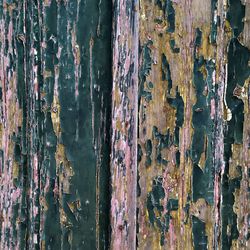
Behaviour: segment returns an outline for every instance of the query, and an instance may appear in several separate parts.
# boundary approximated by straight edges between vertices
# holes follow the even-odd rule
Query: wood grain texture
[[[18,249],[63,249],[164,250],[249,249],[250,229],[249,223],[250,213],[249,199],[250,155],[250,45],[249,22],[250,0],[52,0],[0,0],[0,217],[0,250]]]
[[[112,102],[112,147],[111,164],[112,186],[111,213],[111,226],[112,230],[111,245],[111,249],[136,249],[136,201],[137,179],[137,135],[138,93],[138,30],[139,26],[138,19],[139,4],[137,0],[132,1],[116,0],[114,4],[113,37],[113,79]]]
[[[140,59],[139,138],[140,151],[139,164],[139,182],[141,194],[138,198],[138,249],[247,249],[249,242],[249,232],[247,228],[246,219],[249,213],[249,199],[246,197],[249,177],[247,175],[249,150],[246,145],[248,141],[245,122],[249,112],[243,96],[249,82],[249,52],[247,48],[247,25],[244,16],[247,9],[240,1],[155,1],[142,1],[140,12],[140,36],[141,52]]]
[[[1,152],[0,202],[1,220],[0,249],[107,249],[109,244],[109,209],[110,205],[109,180],[111,96],[112,84],[111,59],[111,19],[112,5],[110,1],[58,1],[54,0],[14,1],[0,0],[1,58]]]
[[[249,210],[248,188],[249,184],[248,167],[248,123],[244,123],[248,118],[248,107],[249,61],[248,25],[247,21],[248,1],[230,1],[214,0],[208,1],[147,0],[140,1],[139,18],[139,35],[138,92],[133,94],[138,96],[138,138],[134,142],[137,146],[137,170],[138,174],[137,197],[133,202],[137,204],[137,249],[247,249],[249,242],[249,229],[247,225]],[[113,185],[113,198],[120,192],[118,201],[116,200],[115,206],[124,206],[124,210],[119,212],[111,210],[117,216],[123,217],[127,199],[123,196],[125,192],[120,188],[119,177],[115,175],[117,183]],[[113,230],[112,235],[117,244],[123,247],[128,237]],[[123,40],[128,34],[121,34],[116,39],[120,42],[119,53],[123,52],[127,39]],[[119,121],[118,126],[122,128],[126,124],[124,119],[123,124]],[[129,180],[129,175],[125,172],[125,180]],[[116,106],[117,95],[112,99]],[[119,67],[114,59],[114,68]],[[125,162],[121,156],[121,166]],[[114,81],[114,89],[118,83]],[[115,16],[115,22],[120,18]],[[113,117],[114,123],[118,117]],[[134,98],[129,96],[129,101]]]

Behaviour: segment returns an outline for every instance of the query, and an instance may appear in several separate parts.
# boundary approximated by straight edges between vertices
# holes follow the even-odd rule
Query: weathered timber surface
[[[112,2],[104,0],[77,1],[34,0],[1,0],[0,4],[1,64],[1,122],[0,205],[0,249],[107,249],[109,238],[109,209],[110,205],[109,176],[111,97],[112,84],[111,59],[111,24]]]
[[[138,95],[138,104],[137,117],[138,129],[137,140],[133,141],[137,146],[137,165],[133,166],[131,159],[129,167],[123,168],[127,163],[128,156],[123,148],[118,155],[119,171],[123,173],[123,180],[112,168],[113,183],[112,197],[120,199],[111,202],[113,207],[121,207],[124,209],[112,211],[112,216],[123,219],[119,225],[113,224],[112,237],[113,241],[119,241],[114,249],[120,244],[120,249],[199,249],[249,249],[249,243],[249,76],[250,72],[249,63],[249,1],[231,0],[226,1],[220,0],[203,1],[197,0],[140,0],[139,13],[139,35],[138,92],[134,92],[132,96],[126,95],[126,103],[134,103],[134,98]],[[113,93],[113,103],[116,111],[118,102],[123,108],[118,117],[112,116],[115,126],[126,132],[125,128],[134,124],[134,120],[127,124],[125,119],[131,107],[127,108],[118,94]],[[136,243],[131,241],[131,232],[129,228],[134,224],[126,210],[137,203],[136,220]],[[114,16],[115,32],[126,27],[125,22],[134,22],[133,16],[121,16]],[[119,52],[114,48],[116,61],[118,56],[129,52],[123,46],[129,41],[122,38],[134,33],[126,33],[114,38],[120,42]],[[113,90],[127,85],[127,81],[123,86],[118,85],[124,82],[124,71],[120,71],[119,75],[115,74]],[[136,200],[129,201],[124,194],[133,188],[137,193]],[[131,167],[137,174],[137,186],[131,181],[130,172]],[[113,69],[129,67],[129,63],[119,66],[113,58]],[[130,183],[130,188],[122,191],[126,183]],[[125,137],[123,141],[124,145],[130,138]],[[112,142],[117,143],[113,136]],[[128,248],[127,244],[134,244]]]
[[[138,37],[139,27],[138,19],[139,1],[116,0],[114,4],[113,37],[113,64],[112,117],[112,150],[111,163],[112,185],[111,216],[111,224],[112,230],[111,249],[136,249],[136,201],[137,179],[137,132],[138,80],[138,45],[139,41]]]
[[[43,0],[0,0],[0,113],[0,250],[18,249],[73,249],[154,250],[175,249],[188,250],[223,249],[250,249],[250,204],[249,199],[250,155],[250,0]]]

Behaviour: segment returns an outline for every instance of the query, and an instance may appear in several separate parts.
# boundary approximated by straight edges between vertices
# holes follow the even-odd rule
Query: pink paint
[[[216,113],[215,106],[215,102],[214,98],[212,98],[210,103],[211,107],[211,109],[210,116],[212,120],[215,118],[215,111]]]
[[[112,93],[113,97],[112,110],[112,162],[111,168],[112,176],[112,185],[113,189],[112,196],[111,222],[112,228],[111,245],[111,249],[129,249],[133,250],[136,249],[136,197],[137,175],[137,115],[138,109],[137,105],[138,99],[138,85],[138,34],[139,30],[138,17],[138,12],[130,10],[132,15],[128,11],[125,0],[120,0],[116,9],[119,13],[116,20],[116,29],[114,30],[113,47],[113,88]],[[117,158],[118,150],[124,153],[123,163],[126,167],[122,167]],[[127,88],[126,92],[120,90],[120,84]],[[117,126],[117,121],[122,124],[121,128]],[[132,72],[129,71],[133,63],[134,67]],[[119,95],[120,102],[117,104],[117,95]],[[120,139],[116,140],[118,132],[120,135]],[[136,8],[139,8],[137,0],[136,2]],[[131,78],[126,77],[132,74]],[[132,30],[133,25],[136,29]],[[134,14],[134,18],[130,17]]]
[[[170,248],[171,250],[175,250],[176,248],[176,237],[174,227],[173,221],[174,220],[170,219],[169,228],[169,234],[170,244],[169,242]]]
[[[38,173],[38,158],[36,153],[33,158],[33,165],[34,167],[33,176],[35,184],[38,185],[39,178]]]
[[[17,190],[16,188],[12,194],[13,203],[17,202],[17,201],[21,194],[21,192],[20,188],[17,188]]]

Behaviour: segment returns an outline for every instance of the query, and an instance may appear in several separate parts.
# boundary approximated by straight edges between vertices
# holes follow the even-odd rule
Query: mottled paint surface
[[[134,95],[138,95],[138,110],[137,121],[138,125],[137,146],[137,187],[127,174],[124,179],[137,190],[137,199],[128,204],[120,194],[120,201],[111,206],[123,206],[125,210],[115,213],[116,218],[126,216],[125,209],[137,203],[136,220],[136,247],[141,249],[249,249],[249,141],[248,104],[249,94],[248,89],[250,69],[249,64],[249,7],[249,1],[232,0],[228,1],[216,0],[207,1],[189,0],[145,0],[140,2],[139,15],[139,37],[138,92],[128,98],[128,102],[133,102]],[[114,239],[119,240],[120,249],[128,249],[123,244],[124,240],[129,240],[127,235],[123,237],[113,230],[112,235]],[[112,197],[117,197],[121,189],[115,189],[120,177],[111,172],[115,179]],[[113,123],[125,116],[128,109],[124,109],[118,118],[113,116]],[[116,94],[113,98],[113,103],[119,103],[120,97]],[[123,71],[119,76],[121,83],[124,78]],[[124,52],[121,42],[120,53]],[[123,127],[126,121],[118,126]],[[125,162],[121,160],[121,166]]]
[[[111,64],[111,24],[112,3],[108,1],[83,1],[79,0],[61,1],[52,0],[16,1],[2,0],[0,4],[1,54],[1,127],[0,214],[0,249],[107,249],[109,244],[109,215],[110,199],[109,184],[110,130],[112,77]]]
[[[113,78],[112,101],[112,134],[111,165],[111,173],[112,177],[111,181],[112,185],[111,214],[111,228],[112,232],[111,243],[111,249],[130,249],[132,250],[136,248],[136,198],[137,176],[137,123],[138,89],[138,45],[139,41],[138,36],[138,16],[139,4],[137,0],[132,1],[120,0],[114,1],[113,39],[112,43],[113,47]]]
[[[250,132],[250,88],[250,0],[56,0],[0,0],[0,113],[0,249],[111,249],[115,250],[212,249],[249,249],[250,228],[249,224]]]

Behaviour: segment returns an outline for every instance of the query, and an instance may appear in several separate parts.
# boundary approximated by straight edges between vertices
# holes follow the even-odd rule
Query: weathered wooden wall
[[[111,97],[112,82],[111,67],[111,24],[112,2],[105,0],[71,1],[41,0],[0,0],[1,64],[1,121],[0,214],[1,222],[0,249],[107,249],[109,238],[109,209],[110,205],[109,176]]]
[[[150,250],[173,249],[249,249],[250,228],[249,224],[250,130],[250,0],[31,0],[0,0],[0,80],[1,84],[0,107],[0,249],[101,249],[128,250],[141,249]]]
[[[118,148],[113,146],[112,151],[116,161],[111,161],[117,169],[111,171],[113,178],[113,195],[115,199],[111,205],[117,210],[112,210],[112,214],[119,223],[112,223],[115,228],[112,232],[113,242],[120,241],[111,249],[116,249],[120,242],[120,249],[217,249],[249,249],[249,102],[250,48],[249,39],[249,14],[250,2],[237,0],[213,0],[209,1],[193,0],[142,0],[131,16],[129,6],[120,1],[115,1],[127,9],[126,16],[122,14],[120,5],[114,7],[118,17],[114,16],[115,32],[122,30],[114,39],[120,42],[119,52],[115,51],[113,60],[115,72],[119,70],[119,75],[115,74],[113,90],[125,88],[121,93],[113,92],[114,115],[112,117],[116,134],[117,128],[121,131]],[[133,157],[128,152],[134,146],[127,144],[135,138],[129,135],[138,122],[137,138],[134,142],[137,147],[137,164],[135,167]],[[130,32],[125,23],[129,22],[133,25],[139,13],[139,23],[136,31]],[[139,31],[139,48],[123,45],[136,38]],[[136,72],[135,65],[138,65],[139,80],[137,93],[132,76]],[[127,55],[136,54],[139,49],[139,63],[134,60],[130,62]],[[137,106],[134,102],[135,95],[138,98],[137,122],[133,119],[134,111]],[[126,195],[132,194],[136,189],[137,199],[129,200]],[[137,203],[136,215],[130,215]],[[123,86],[117,84],[117,78],[124,82]],[[131,168],[135,177],[131,179]],[[124,119],[130,113],[130,120]],[[136,229],[133,221],[136,216]],[[122,38],[130,35],[124,42]],[[138,183],[134,183],[137,174]],[[133,96],[128,94],[133,90]]]

